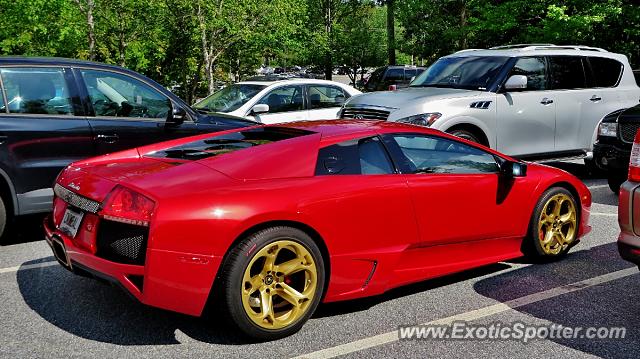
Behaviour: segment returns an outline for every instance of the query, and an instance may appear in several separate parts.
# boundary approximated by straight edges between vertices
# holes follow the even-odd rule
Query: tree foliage
[[[245,78],[263,63],[273,66],[310,65],[322,66],[328,78],[334,66],[345,65],[353,69],[383,65],[387,62],[388,0],[53,0],[0,0],[0,54],[36,56],[56,56],[88,59],[122,65],[143,73],[171,88],[189,102],[215,89],[218,82]],[[581,44],[601,47],[628,55],[633,64],[640,65],[640,7],[635,0],[393,0],[395,19],[395,52],[400,63],[410,62],[415,56],[429,61],[463,48],[478,48],[515,43]]]

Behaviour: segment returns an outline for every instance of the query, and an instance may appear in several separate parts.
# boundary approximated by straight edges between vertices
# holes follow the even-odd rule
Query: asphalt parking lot
[[[462,273],[401,288],[376,298],[323,305],[298,334],[278,341],[251,345],[227,333],[225,325],[214,318],[199,319],[146,307],[133,301],[122,291],[96,281],[72,275],[55,262],[38,228],[40,216],[19,220],[17,234],[0,249],[0,321],[3,329],[0,338],[0,356],[14,358],[63,356],[78,357],[215,357],[327,358],[344,355],[359,358],[382,357],[561,357],[575,356],[636,357],[636,349],[640,344],[640,325],[637,319],[640,312],[640,277],[636,268],[619,258],[615,244],[618,232],[617,217],[617,198],[607,187],[606,180],[587,175],[584,166],[576,162],[554,164],[581,177],[593,194],[592,223],[593,231],[578,244],[563,261],[546,264],[531,264],[524,260],[501,263]],[[397,326],[449,321],[469,320],[476,324],[520,322],[541,325],[555,323],[573,327],[626,327],[626,337],[622,339],[565,339],[539,340],[527,343],[511,340],[452,341],[448,340],[397,341]]]

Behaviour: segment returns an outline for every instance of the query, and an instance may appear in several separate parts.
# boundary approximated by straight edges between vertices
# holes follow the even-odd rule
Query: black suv
[[[599,126],[597,140],[594,146],[593,154],[596,165],[600,168],[606,171],[609,186],[613,192],[618,193],[621,185],[627,179],[628,168],[632,146],[636,133],[640,127],[640,105],[628,109],[617,111],[604,118]]]
[[[377,69],[369,76],[363,90],[367,92],[378,91],[383,91],[390,90],[391,85],[396,87],[394,88],[404,88],[408,86],[412,79],[422,73],[426,69],[422,67],[408,66],[385,66]]]
[[[196,111],[162,86],[147,77],[120,67],[78,60],[50,58],[0,57],[0,236],[4,231],[12,216],[50,211],[53,192],[51,186],[59,171],[70,163],[84,158],[131,148],[151,143],[202,133],[244,127],[256,123],[235,117]]]

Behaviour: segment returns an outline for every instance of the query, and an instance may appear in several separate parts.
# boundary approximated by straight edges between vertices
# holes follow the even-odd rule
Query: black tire
[[[617,196],[619,194],[620,188],[622,184],[626,181],[626,178],[621,176],[608,176],[607,180],[609,187],[613,193],[614,192]]]
[[[1,196],[0,199],[0,243],[4,243],[7,240],[8,216],[5,204],[4,205],[4,201]]]
[[[538,261],[551,261],[559,259],[566,255],[570,248],[577,243],[577,236],[580,226],[580,214],[578,204],[575,198],[571,192],[564,188],[560,187],[552,187],[543,193],[535,207],[530,221],[527,235],[523,241],[522,250],[525,255]],[[572,202],[575,213],[575,220],[574,237],[569,244],[565,246],[557,253],[549,253],[543,249],[542,241],[539,226],[541,220],[542,212],[548,202],[557,195],[565,195]]]
[[[462,138],[469,141],[481,144],[483,143],[481,141],[476,134],[470,131],[462,129],[457,129],[450,131],[446,132],[454,136]]]
[[[325,270],[321,252],[317,245],[311,237],[301,230],[289,227],[279,226],[262,230],[246,238],[233,247],[228,254],[221,268],[221,273],[218,279],[220,283],[217,295],[221,303],[219,308],[228,321],[243,335],[261,341],[267,341],[282,338],[293,334],[300,330],[305,323],[313,314],[319,304],[323,294],[325,278]],[[255,256],[263,249],[271,244],[283,240],[295,242],[303,246],[311,255],[316,268],[316,285],[313,297],[303,314],[292,323],[284,328],[274,329],[266,329],[255,323],[249,316],[243,304],[243,277],[247,268]]]
[[[590,159],[584,158],[584,162],[587,172],[588,175],[599,178],[605,174],[605,171],[598,167],[596,163],[595,159],[591,158]]]

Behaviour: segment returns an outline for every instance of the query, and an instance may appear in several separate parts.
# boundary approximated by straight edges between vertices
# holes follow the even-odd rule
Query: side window
[[[404,77],[404,69],[402,68],[390,68],[385,75],[385,81],[391,82],[402,81],[403,81]]]
[[[311,85],[307,87],[309,92],[310,109],[318,109],[325,108],[340,107],[349,96],[341,89],[337,87],[333,86]]]
[[[371,137],[358,140],[352,140],[321,148],[319,152],[316,168],[316,175],[357,175],[392,174],[394,171],[390,160],[379,138],[375,137]]]
[[[57,68],[6,68],[0,70],[7,100],[7,105],[10,113],[25,114],[73,115],[73,109],[71,100],[65,79],[63,69]]]
[[[412,78],[416,76],[417,76],[417,70],[415,69],[406,69],[405,72],[405,81],[411,81]]]
[[[592,72],[595,79],[595,83],[597,87],[613,87],[617,85],[619,79],[623,69],[623,65],[619,62],[613,59],[594,57],[589,57]]]
[[[551,89],[578,89],[586,87],[586,81],[585,74],[581,57],[569,56],[552,56],[549,60],[552,81],[551,82]]]
[[[269,105],[269,113],[275,113],[304,110],[303,91],[302,86],[284,86],[273,90],[266,95],[260,100],[259,104],[265,104]]]
[[[138,118],[166,118],[171,108],[169,99],[148,85],[138,80],[128,76],[111,72],[92,70],[82,70],[81,73],[89,95],[96,116]]]
[[[547,89],[546,64],[544,58],[536,57],[528,57],[523,58],[519,58],[512,69],[509,76],[518,75],[523,75],[527,77],[527,86],[526,90],[531,91]]]
[[[397,162],[407,167],[404,171],[415,174],[428,174],[432,173],[447,174],[469,174],[498,173],[498,166],[495,157],[491,154],[471,146],[455,141],[434,136],[428,136],[416,134],[399,134],[390,136],[400,148],[400,155],[405,158],[399,158]]]

